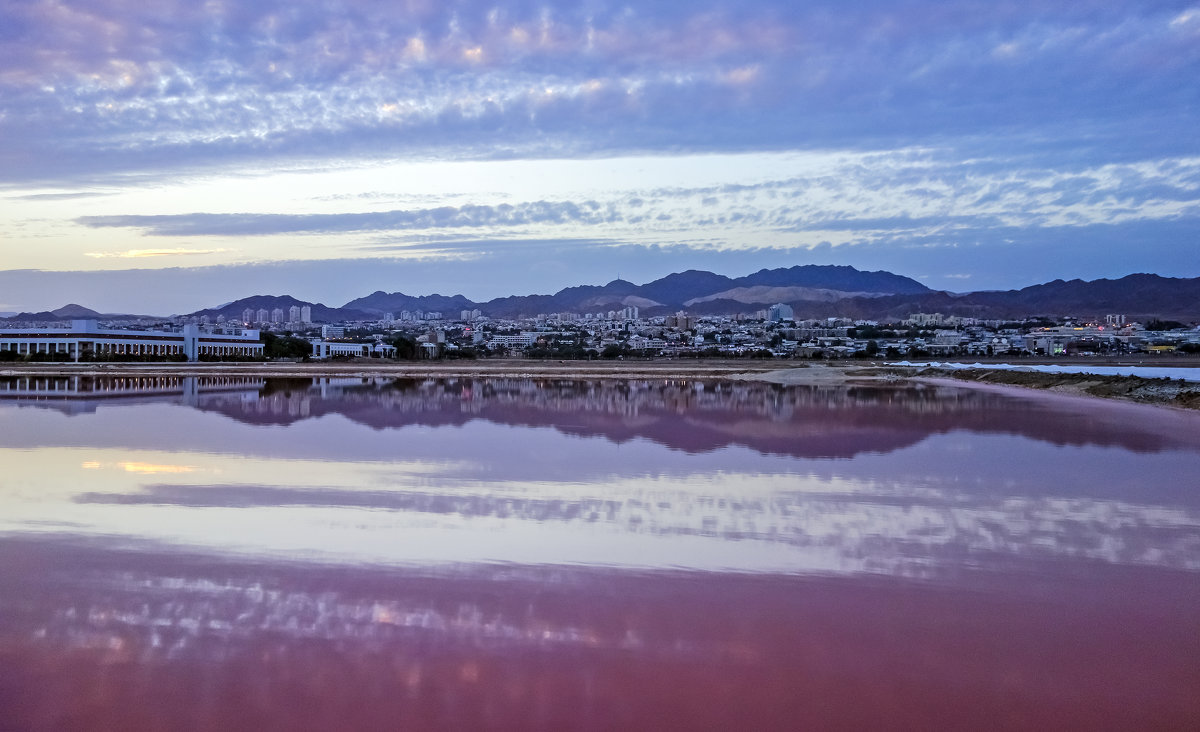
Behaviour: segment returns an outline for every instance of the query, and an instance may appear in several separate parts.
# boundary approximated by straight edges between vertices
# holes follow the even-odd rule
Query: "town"
[[[563,312],[524,318],[491,318],[477,308],[454,313],[407,311],[384,314],[381,319],[325,323],[314,322],[310,306],[243,311],[240,320],[199,316],[107,322],[94,319],[65,319],[60,322],[17,322],[0,331],[0,361],[230,361],[380,358],[404,360],[506,358],[551,359],[722,358],[801,359],[1108,356],[1200,353],[1200,326],[1165,320],[1131,321],[1119,313],[1080,319],[1043,317],[1015,320],[987,320],[918,312],[896,322],[831,318],[818,320],[798,318],[791,306],[780,303],[755,313],[724,316],[677,314],[641,317],[637,307],[590,313]]]

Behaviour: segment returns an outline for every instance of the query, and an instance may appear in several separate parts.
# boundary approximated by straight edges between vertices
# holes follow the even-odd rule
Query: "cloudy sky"
[[[1059,277],[1115,277],[1138,271],[1200,277],[1200,3],[1148,0],[1077,0],[1067,3],[944,0],[609,2],[445,2],[438,0],[255,0],[0,0],[0,311],[49,308],[73,301],[106,311],[181,313],[255,293],[287,294],[335,305],[377,289],[488,298],[624,279],[640,282],[693,267],[740,275],[764,268],[817,262],[889,270],[955,291],[1019,287]]]

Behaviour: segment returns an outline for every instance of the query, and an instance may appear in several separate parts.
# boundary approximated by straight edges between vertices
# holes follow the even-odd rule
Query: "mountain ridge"
[[[682,310],[697,315],[728,315],[754,313],[780,301],[791,306],[797,319],[840,317],[856,319],[897,320],[919,311],[986,319],[1014,319],[1037,316],[1094,318],[1117,313],[1132,319],[1161,318],[1200,322],[1200,278],[1172,278],[1150,273],[1136,273],[1117,278],[1054,280],[1017,289],[956,292],[933,290],[910,278],[884,271],[867,272],[844,266],[801,265],[789,268],[765,269],[738,278],[696,269],[671,274],[640,285],[619,278],[603,285],[575,285],[551,294],[510,295],[477,302],[462,295],[415,295],[379,290],[338,307],[304,301],[289,295],[254,295],[187,314],[240,320],[244,309],[311,307],[314,322],[382,319],[383,314],[420,310],[457,318],[462,310],[478,310],[490,317],[517,317],[566,312],[581,314],[613,311],[636,305],[642,316],[666,315]],[[8,321],[58,321],[79,318],[143,319],[155,316],[105,315],[74,303],[53,311],[22,313],[2,319]]]

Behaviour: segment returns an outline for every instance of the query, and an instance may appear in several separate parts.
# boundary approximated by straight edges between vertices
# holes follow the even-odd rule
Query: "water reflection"
[[[1114,445],[1138,452],[1200,448],[1200,429],[1190,416],[1163,411],[1157,415],[1121,404],[1090,410],[1065,408],[1044,398],[1022,398],[985,391],[947,387],[789,387],[755,382],[651,381],[512,379],[259,378],[250,376],[138,376],[113,379],[80,376],[42,377],[0,377],[0,401],[51,408],[71,413],[94,412],[100,405],[143,403],[173,396],[180,403],[254,425],[287,425],[337,414],[376,430],[461,425],[477,419],[521,427],[547,426],[569,434],[604,437],[617,442],[643,438],[689,452],[703,452],[740,444],[762,452],[805,457],[851,457],[864,452],[885,452],[909,446],[931,434],[957,429],[1014,434],[1059,445]]]
[[[1025,727],[1176,726],[1200,712],[1193,690],[1200,682],[1200,496],[1189,479],[1200,467],[1200,423],[1193,414],[952,388],[787,388],[754,383],[474,380],[168,380],[110,383],[76,379],[0,389],[0,728],[568,728]]]

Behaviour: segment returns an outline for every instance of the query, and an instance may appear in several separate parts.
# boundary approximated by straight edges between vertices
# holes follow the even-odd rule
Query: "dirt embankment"
[[[917,372],[916,377],[934,377],[989,384],[1016,386],[1073,394],[1118,399],[1140,403],[1200,410],[1200,384],[1177,379],[1157,378],[1145,378],[1134,376],[1104,376],[1089,374],[1063,374],[1008,370],[968,369],[955,370],[927,368]]]

